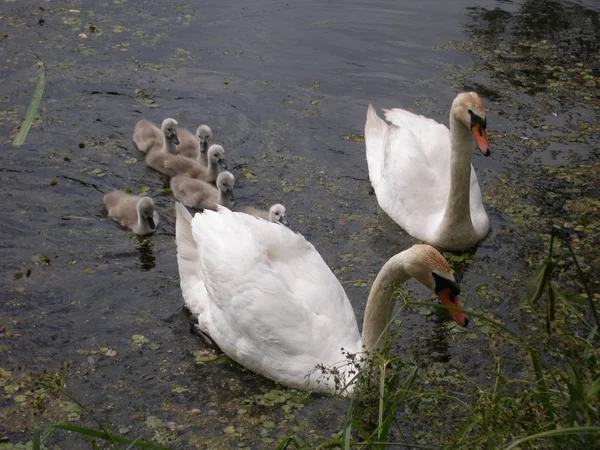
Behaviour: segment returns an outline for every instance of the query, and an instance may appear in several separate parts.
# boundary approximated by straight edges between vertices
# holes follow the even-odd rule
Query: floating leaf
[[[137,159],[135,158],[129,158],[125,160],[125,163],[128,165],[132,165],[137,164]]]
[[[177,386],[172,389],[172,392],[178,393],[182,393],[189,392],[189,389],[181,386]]]
[[[141,346],[144,344],[149,342],[149,339],[142,335],[136,334],[135,333],[132,337],[132,339],[136,345]]]
[[[14,398],[15,402],[20,403],[25,402],[27,399],[28,398],[24,395],[16,395]]]
[[[161,346],[160,344],[153,342],[148,345],[148,349],[149,348],[152,350],[158,350]]]
[[[112,350],[107,350],[105,353],[106,356],[112,357],[116,356],[117,352],[116,351],[111,349]]]
[[[33,262],[37,263],[41,263],[50,264],[50,258],[43,254],[39,253],[31,257]]]

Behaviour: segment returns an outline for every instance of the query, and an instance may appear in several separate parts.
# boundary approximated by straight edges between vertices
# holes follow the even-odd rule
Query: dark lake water
[[[178,448],[273,448],[281,436],[296,433],[306,438],[337,432],[345,414],[346,400],[291,394],[282,402],[268,400],[285,389],[222,358],[210,361],[215,352],[191,332],[178,283],[172,197],[163,191],[169,182],[147,166],[130,139],[135,122],[144,117],[158,123],[169,116],[191,131],[200,123],[209,123],[237,178],[235,194],[239,205],[286,204],[291,225],[310,240],[342,281],[361,323],[369,285],[385,260],[416,242],[379,209],[369,181],[362,136],[368,103],[380,108],[402,107],[446,123],[450,104],[460,90],[477,90],[486,102],[493,155],[484,159],[474,149],[473,158],[493,230],[477,248],[465,254],[448,254],[461,284],[464,303],[519,330],[521,319],[518,310],[527,280],[542,257],[551,225],[560,225],[574,235],[588,272],[598,271],[600,167],[599,162],[600,8],[595,1],[361,1],[297,2],[224,0],[199,2],[3,0],[0,15],[0,225],[0,288],[3,293],[0,305],[0,434],[13,443],[29,441],[34,424],[63,420],[85,423],[61,396],[42,398],[33,382],[58,373],[68,388],[104,422],[129,437],[143,435]],[[458,332],[445,315],[413,310],[403,316],[402,337],[395,347],[423,364],[464,371],[475,379],[491,362],[485,351],[492,338],[476,324],[467,332]],[[135,237],[106,217],[101,196],[110,189],[127,189],[153,196],[162,218],[158,231],[146,240]],[[22,146],[12,146],[42,71],[47,78],[40,107]],[[81,439],[59,434],[54,443],[62,448],[77,448]],[[520,371],[518,354],[499,349],[510,370]],[[416,300],[426,298],[424,290],[408,285]]]

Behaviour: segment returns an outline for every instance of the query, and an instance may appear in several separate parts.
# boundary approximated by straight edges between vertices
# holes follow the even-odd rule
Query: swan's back
[[[202,278],[208,295],[208,306],[203,315],[204,325],[211,337],[227,355],[249,369],[292,387],[306,388],[306,376],[319,364],[330,365],[344,360],[339,347],[355,352],[360,349],[360,337],[354,312],[339,282],[313,246],[300,235],[285,227],[241,213],[233,213],[219,205],[218,212],[206,211],[193,217],[191,229],[197,252],[198,269],[194,276]],[[185,271],[180,270],[182,287],[189,285]],[[311,389],[321,389],[312,383]]]

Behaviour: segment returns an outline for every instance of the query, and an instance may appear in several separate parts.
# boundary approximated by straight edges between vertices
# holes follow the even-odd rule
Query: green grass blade
[[[419,306],[427,306],[444,310],[461,312],[470,316],[470,317],[474,317],[484,321],[504,331],[514,337],[518,338],[518,335],[509,329],[501,323],[487,317],[483,313],[472,310],[466,309],[461,309],[440,304],[428,302],[414,301],[408,301],[407,304]]]
[[[286,450],[288,449],[290,444],[294,444],[296,449],[300,449],[307,448],[305,444],[301,439],[296,436],[289,436],[285,438],[275,447],[275,450]]]
[[[541,296],[543,292],[547,273],[550,266],[550,261],[547,259],[536,271],[529,281],[526,292],[527,292],[527,302],[532,306]]]
[[[534,372],[536,378],[537,384],[539,391],[539,397],[540,401],[544,407],[545,414],[550,423],[554,423],[555,417],[554,410],[550,401],[549,393],[547,384],[541,366],[539,356],[533,349],[529,349],[529,353],[531,358]]]
[[[32,449],[35,450],[40,450],[41,446],[40,433],[40,428],[36,426],[34,430],[34,432],[32,444]]]
[[[25,116],[21,124],[19,132],[13,142],[13,146],[16,147],[22,146],[38,110],[45,87],[46,80],[45,65],[41,60],[39,61],[40,71],[38,82],[34,91],[33,97],[30,103]]]
[[[110,433],[89,428],[65,423],[57,423],[50,426],[55,429],[59,429],[76,433],[85,436],[93,437],[107,441],[117,443],[130,444],[134,443],[135,447],[152,450],[172,450],[171,448],[159,445],[149,442],[139,442],[119,436],[110,435]]]
[[[524,443],[529,441],[569,435],[578,434],[600,434],[600,427],[572,427],[568,428],[564,428],[547,431],[523,437],[512,442],[511,444],[504,448],[504,450],[510,450],[520,446]]]

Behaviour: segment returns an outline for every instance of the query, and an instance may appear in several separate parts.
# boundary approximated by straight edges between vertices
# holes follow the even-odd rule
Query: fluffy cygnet
[[[235,178],[230,172],[224,171],[217,178],[216,187],[206,182],[183,175],[179,175],[172,178],[170,186],[174,196],[186,206],[198,209],[206,209],[217,210],[217,203],[231,209],[235,200],[233,193]]]
[[[283,205],[279,204],[273,204],[268,211],[251,207],[245,207],[240,209],[240,211],[269,221],[275,223],[280,223],[284,225],[289,227],[289,223],[287,219],[286,209]]]
[[[123,226],[130,228],[135,233],[139,235],[146,235],[154,232],[159,222],[159,216],[155,209],[154,201],[149,197],[144,197],[131,195],[121,191],[115,191],[105,194],[103,200],[109,217],[118,222]]]

